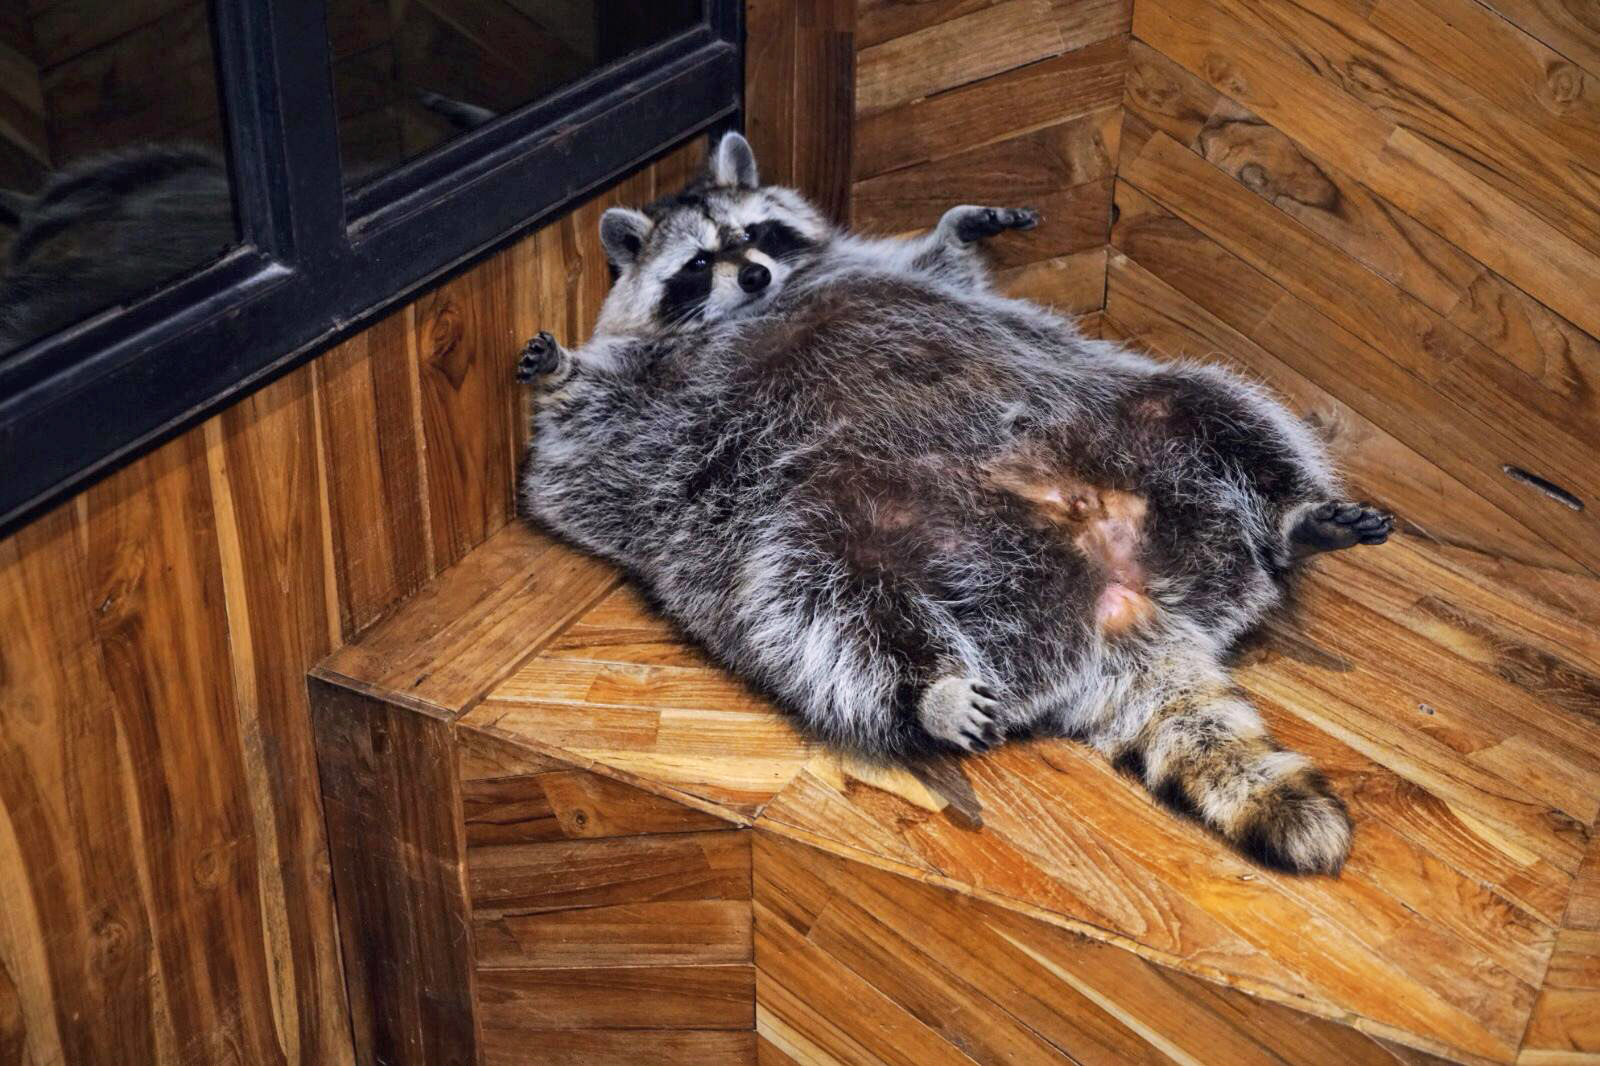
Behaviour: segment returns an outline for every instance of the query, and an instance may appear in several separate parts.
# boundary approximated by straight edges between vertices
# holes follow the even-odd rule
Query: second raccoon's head
[[[767,307],[797,267],[832,236],[832,227],[800,195],[786,188],[760,185],[751,145],[737,133],[727,133],[714,150],[705,175],[674,196],[664,197],[642,210],[611,208],[603,214],[599,233],[615,279],[602,311],[597,332],[656,333],[750,316]]]

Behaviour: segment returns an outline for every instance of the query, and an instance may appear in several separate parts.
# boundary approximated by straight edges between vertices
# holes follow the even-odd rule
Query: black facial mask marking
[[[773,259],[783,259],[795,255],[811,246],[810,242],[790,226],[780,221],[769,220],[757,223],[747,228],[755,247]]]
[[[709,269],[691,269],[687,267],[681,269],[667,281],[659,308],[659,317],[666,322],[678,322],[697,316],[703,312],[705,303],[711,292],[713,280],[713,271]]]

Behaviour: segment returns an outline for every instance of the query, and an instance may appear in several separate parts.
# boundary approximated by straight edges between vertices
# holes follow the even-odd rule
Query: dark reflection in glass
[[[126,305],[217,257],[238,239],[223,149],[224,137],[208,6],[205,2],[135,3],[128,0],[75,0],[69,3],[14,3],[15,13],[0,17],[0,360],[18,348],[113,306]]]
[[[703,18],[703,0],[413,0],[400,5],[383,0],[329,0],[329,22],[342,161],[347,185],[357,185],[470,129],[537,100],[609,64],[691,28]]]

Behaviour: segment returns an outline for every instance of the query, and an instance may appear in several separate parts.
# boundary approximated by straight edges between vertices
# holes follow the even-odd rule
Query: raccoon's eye
[[[747,227],[743,230],[740,239],[741,244],[753,244],[759,239],[761,226],[757,223]]]
[[[709,253],[702,251],[695,255],[686,265],[686,269],[697,272],[708,269],[711,264],[711,257]]]

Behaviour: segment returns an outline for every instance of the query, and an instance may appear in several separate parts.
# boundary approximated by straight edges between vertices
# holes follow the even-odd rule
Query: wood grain
[[[755,1033],[745,1030],[568,1030],[540,1032],[531,1042],[528,1033],[515,1029],[489,1029],[484,1032],[483,1055],[485,1066],[635,1066],[641,1062],[658,1066],[750,1066],[756,1062]]]
[[[216,510],[234,684],[250,803],[262,856],[262,909],[271,961],[273,1003],[289,1061],[299,1057],[331,1063],[348,1059],[348,1052],[329,1024],[345,1020],[343,978],[335,953],[326,949],[335,933],[334,915],[323,872],[330,866],[317,787],[317,767],[302,663],[323,657],[340,637],[339,621],[328,610],[333,576],[324,548],[322,469],[317,451],[315,384],[307,367],[252,395],[207,424],[208,464]]]
[[[509,367],[487,347],[463,361],[455,351],[428,367],[434,400],[465,426],[472,462],[426,462],[414,308],[406,309],[166,444],[0,542],[0,612],[9,633],[0,651],[0,1025],[0,1060],[40,1066],[241,1061],[300,1066],[349,1063],[354,1055],[304,674],[335,645],[383,616],[433,576],[431,499],[479,500],[488,481],[509,492],[515,460],[510,389],[474,383]],[[605,286],[603,261],[564,262],[546,239],[555,224],[505,250],[510,283],[458,285],[449,300],[497,302],[459,317],[476,322],[523,320],[546,271],[587,294]],[[504,776],[528,771],[533,756],[475,749],[463,763]],[[698,141],[659,164],[674,182],[703,149]],[[443,527],[485,536],[499,531],[452,514]],[[164,92],[188,92],[180,69]],[[91,48],[83,59],[121,71]],[[152,47],[146,36],[129,35],[136,50]],[[187,44],[167,41],[181,62]],[[356,18],[337,32],[358,36]]]
[[[1464,419],[1447,414],[1446,401],[1427,383],[1339,327],[1182,220],[1176,226],[1141,206],[1149,200],[1119,193],[1121,210],[1111,240],[1135,261],[1376,424],[1435,463],[1584,567],[1590,567],[1595,545],[1587,530],[1591,518],[1523,490],[1504,476],[1502,466],[1510,460],[1542,466],[1525,445],[1474,421],[1469,430]]]
[[[479,978],[479,1008],[484,1028],[529,1034],[547,1029],[751,1029],[754,1021],[754,969],[747,965],[686,966],[573,968],[531,971],[481,971]]]
[[[423,444],[419,421],[412,312],[408,305],[314,362],[329,499],[335,567],[337,571],[342,640],[351,638],[417,590],[435,570],[429,524],[415,520],[424,511]]]
[[[474,913],[483,918],[512,912],[524,914],[642,902],[749,898],[750,848],[747,832],[713,831],[473,848],[469,856],[469,886]]]
[[[858,181],[891,171],[939,159],[1118,105],[1125,73],[1127,38],[1116,37],[948,92],[861,117],[855,124],[854,176]]]
[[[475,1062],[474,977],[470,947],[462,932],[470,925],[464,870],[466,846],[457,814],[459,804],[450,729],[443,721],[313,680],[311,694],[339,913],[340,931],[358,1063],[470,1063]],[[417,793],[428,796],[428,803],[415,803]]]
[[[1118,253],[1109,264],[1105,304],[1122,340],[1175,357],[1189,356],[1224,362],[1263,382],[1294,404],[1296,412],[1317,428],[1350,482],[1364,496],[1394,511],[1413,535],[1558,569],[1582,571],[1581,565],[1548,546],[1536,533],[1274,355],[1262,349],[1148,271],[1137,260]],[[1158,237],[1147,210],[1139,215],[1145,235],[1129,238],[1126,248],[1148,248]],[[1183,242],[1182,223],[1172,217],[1163,227],[1164,236]],[[1203,271],[1204,259],[1189,260]],[[1131,198],[1123,194],[1122,203],[1129,206]],[[1178,261],[1163,255],[1163,264]],[[1129,225],[1135,225],[1130,205]]]
[[[583,839],[721,829],[728,824],[710,814],[683,806],[600,775],[580,770],[556,770],[531,776],[469,782],[462,787],[466,833],[469,845],[530,843],[543,840]]]
[[[510,360],[525,339],[516,337],[508,314],[515,298],[507,261],[494,257],[419,300],[414,313],[417,357],[420,363],[422,423],[435,565],[442,570],[458,561],[468,550],[508,521],[513,512],[511,472],[507,462],[512,414]]]
[[[1127,0],[1094,0],[1088,3],[1059,0],[1005,0],[999,3],[983,5],[966,14],[951,11],[947,17],[896,37],[861,48],[857,61],[856,111],[864,116],[1048,58],[1128,31],[1131,3]]]
[[[1255,996],[1223,1012],[1253,1055],[1316,1063],[1314,1046],[1350,1044],[1350,1062],[1445,1053],[1465,1062],[1513,1057],[1542,983],[1600,798],[1600,737],[1593,714],[1600,647],[1588,631],[1595,580],[1541,567],[1539,541],[1521,533],[1530,562],[1513,563],[1445,541],[1395,541],[1382,551],[1329,559],[1293,624],[1276,628],[1239,675],[1283,740],[1324,767],[1357,818],[1356,850],[1338,882],[1262,876],[1194,828],[1172,820],[1096,758],[1065,742],[1008,747],[983,758],[914,772],[868,767],[817,753],[770,798],[740,806],[752,732],[728,733],[688,761],[662,760],[662,728],[678,714],[696,722],[738,694],[627,590],[615,591],[571,624],[465,719],[500,736],[581,758],[669,796],[689,794],[755,820],[757,886],[768,839],[783,836],[883,872],[887,884],[924,880],[1007,913],[1071,928],[1164,975],[1152,989],[1195,978],[1222,980]],[[1026,1061],[1039,1026],[1009,1032],[943,976],[954,956],[917,977],[892,970],[929,945],[926,908],[908,907],[906,939],[873,946],[888,905],[873,902],[859,930],[822,921],[822,912],[849,913],[812,871],[791,870],[783,900],[757,898],[758,1024],[774,1055],[895,1061],[878,1039],[937,1058],[937,1047],[984,1046],[990,1059]],[[506,916],[569,911],[580,898],[605,909],[628,900],[697,900],[714,879],[682,835],[473,849],[477,908],[499,951],[520,951]],[[1218,343],[1340,418],[1338,402],[1300,384],[1287,366],[1130,260],[1113,263],[1114,309],[1163,344],[1188,337]],[[1152,1011],[1120,1003],[1112,1018],[1145,1041],[1173,1000],[1214,1003],[1206,985],[1151,995]],[[1386,455],[1429,485],[1451,484],[1419,455],[1378,436],[1366,469],[1387,488]],[[1214,1062],[1196,1021],[1150,1044]],[[1098,962],[1067,984],[1099,1007],[1131,978],[1097,984]],[[1483,503],[1470,537],[1516,545]],[[1361,1027],[1302,1040],[1304,1013]],[[881,1022],[871,1039],[843,1019],[856,1009]],[[966,955],[987,960],[1003,949],[993,933]],[[572,890],[546,892],[556,869]],[[1123,223],[1151,216],[1131,201]],[[766,924],[768,912],[809,942]],[[759,706],[739,704],[741,719],[759,720]],[[1006,934],[1037,951],[1037,937]],[[691,886],[671,871],[687,862]]]
[[[1323,36],[1301,40],[1294,26],[1274,25],[1230,0],[1195,5],[1159,0],[1142,0],[1135,13],[1135,35],[1234,99],[1319,156],[1362,180],[1369,187],[1590,334],[1600,333],[1600,316],[1562,280],[1594,271],[1594,254],[1581,242],[1581,227],[1570,233],[1529,205],[1527,196],[1510,196],[1504,182],[1489,179],[1478,146],[1447,136],[1448,149],[1430,139],[1437,130],[1425,124],[1419,133],[1344,91],[1358,82],[1336,83],[1321,73],[1353,63],[1354,69],[1383,68],[1384,60],[1374,51],[1351,53],[1349,41],[1339,45],[1343,55],[1322,56]],[[1450,106],[1434,89],[1416,100],[1433,111]],[[1387,72],[1374,80],[1374,87],[1406,97],[1412,91],[1387,81]],[[1328,32],[1339,33],[1337,20]],[[1350,29],[1362,20],[1347,20]]]
[[[736,900],[695,900],[634,903],[553,912],[507,915],[476,921],[474,928],[476,959],[479,969],[525,969],[581,966],[722,965],[752,961],[750,904]]]
[[[431,583],[395,614],[334,653],[317,668],[320,675],[397,696],[451,716],[469,708],[570,619],[614,586],[616,578],[610,567],[561,547],[518,524],[505,527],[443,580]]]

